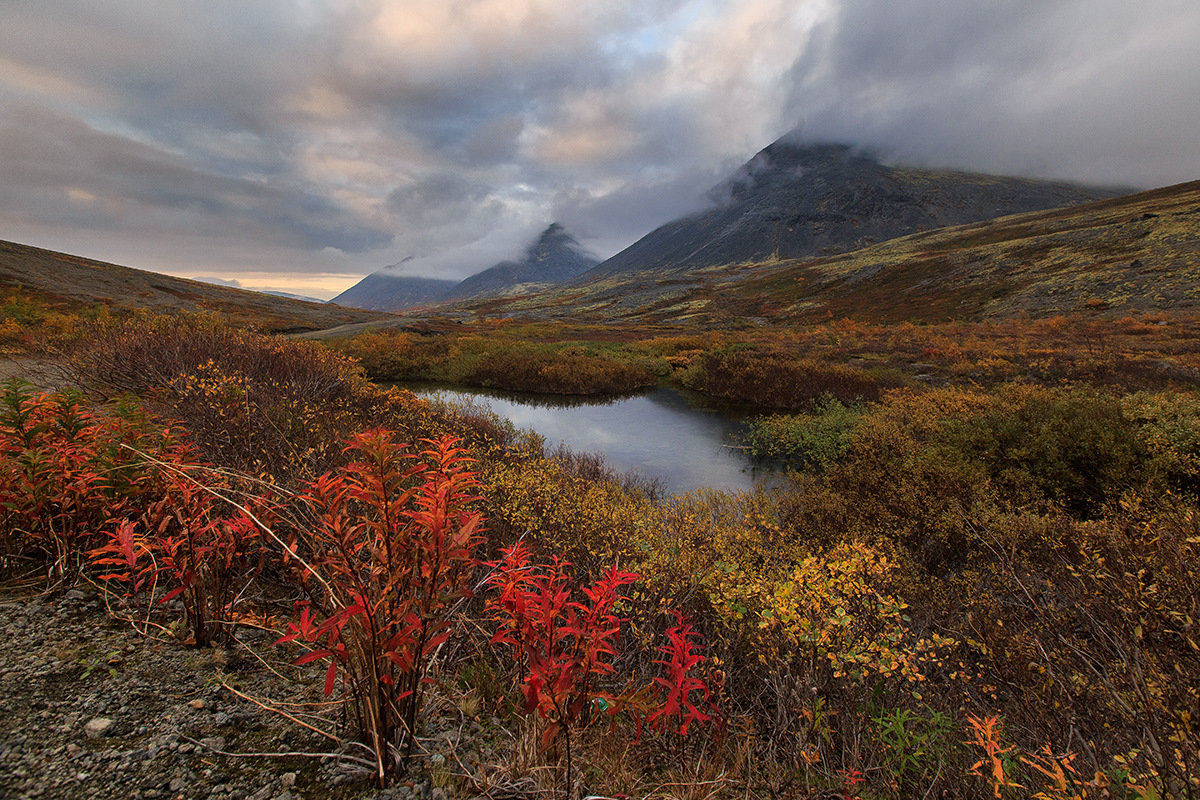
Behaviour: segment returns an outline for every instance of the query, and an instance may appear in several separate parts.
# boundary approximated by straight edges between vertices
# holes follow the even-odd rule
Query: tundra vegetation
[[[423,703],[438,693],[466,692],[514,735],[508,763],[439,771],[438,781],[463,797],[533,786],[554,796],[926,798],[1188,798],[1200,795],[1200,515],[1200,339],[1195,318],[1147,315],[911,325],[832,320],[799,328],[681,332],[676,329],[504,322],[373,332],[326,346],[246,332],[208,317],[137,317],[40,325],[56,313],[6,294],[5,345],[59,349],[76,390],[44,392],[14,379],[0,392],[0,560],[7,575],[48,574],[54,588],[88,577],[107,587],[114,611],[184,647],[220,643],[248,619],[273,628],[296,681],[312,681],[345,708],[315,723],[359,741],[363,780],[386,786],[412,768]],[[749,445],[792,466],[787,482],[767,492],[665,495],[588,457],[547,449],[541,440],[471,406],[426,402],[367,376],[579,393],[618,393],[662,382],[768,407]]]

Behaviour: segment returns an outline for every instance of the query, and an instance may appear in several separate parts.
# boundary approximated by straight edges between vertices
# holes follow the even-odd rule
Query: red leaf
[[[326,679],[324,689],[324,694],[328,696],[332,692],[337,669],[337,660],[332,660],[326,674]]]

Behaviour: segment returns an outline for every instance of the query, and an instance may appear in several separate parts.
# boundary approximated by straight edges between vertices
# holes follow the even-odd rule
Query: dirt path
[[[57,363],[49,360],[20,356],[14,357],[2,356],[0,360],[0,384],[12,378],[20,378],[40,388],[47,389],[56,388],[66,385],[66,379]]]

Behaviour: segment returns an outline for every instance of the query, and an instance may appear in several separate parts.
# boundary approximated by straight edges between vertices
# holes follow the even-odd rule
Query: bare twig
[[[365,766],[373,771],[374,764],[363,759],[340,753],[277,752],[276,753],[266,752],[238,753],[221,750],[207,745],[201,741],[181,735],[180,738],[218,755],[237,758],[276,758],[293,757],[316,758],[331,758],[337,760],[348,761]]]
[[[341,738],[320,729],[301,720],[295,716],[279,709],[270,706],[254,698],[239,691],[231,686],[223,680],[219,682],[224,688],[237,696],[242,698],[270,712],[280,715],[301,726],[315,732],[340,744],[344,742]]]

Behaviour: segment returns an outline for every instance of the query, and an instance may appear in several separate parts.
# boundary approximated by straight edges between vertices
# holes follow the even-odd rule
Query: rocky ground
[[[310,798],[438,800],[484,794],[501,783],[494,777],[503,770],[500,746],[508,735],[494,718],[479,716],[468,702],[457,704],[437,695],[427,705],[418,740],[422,752],[402,779],[387,790],[378,790],[349,757],[366,755],[365,750],[326,738],[240,695],[269,703],[328,730],[336,729],[335,714],[325,708],[325,723],[307,716],[321,700],[318,675],[299,681],[285,654],[270,647],[275,635],[250,628],[239,629],[234,645],[226,649],[188,648],[166,638],[143,637],[129,622],[109,617],[103,595],[90,585],[51,595],[0,584],[0,687],[0,797],[16,800],[61,798],[271,800]]]

